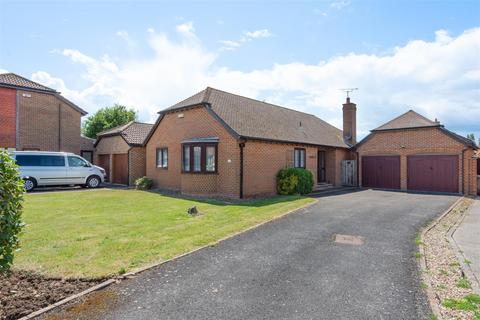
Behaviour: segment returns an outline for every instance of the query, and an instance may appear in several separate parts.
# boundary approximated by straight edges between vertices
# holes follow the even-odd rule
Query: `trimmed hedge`
[[[19,235],[24,226],[21,217],[23,207],[24,183],[20,176],[17,164],[11,157],[8,151],[0,148],[0,273],[4,273],[8,271],[13,263],[14,253],[19,247]]]
[[[286,168],[279,171],[277,175],[277,192],[282,195],[300,194],[303,195],[311,193],[313,189],[314,183],[314,178],[312,173],[308,170],[300,168]]]

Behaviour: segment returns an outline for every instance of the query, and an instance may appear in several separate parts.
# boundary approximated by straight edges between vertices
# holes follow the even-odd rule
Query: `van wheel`
[[[87,181],[86,185],[90,188],[96,188],[100,186],[101,180],[98,176],[94,175],[95,176],[90,176],[87,180]]]
[[[32,191],[36,186],[36,181],[32,178],[25,178],[24,181],[24,187],[26,192]]]

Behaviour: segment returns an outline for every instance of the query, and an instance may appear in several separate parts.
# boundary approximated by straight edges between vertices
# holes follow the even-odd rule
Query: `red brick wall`
[[[0,88],[0,148],[16,148],[16,89]]]
[[[146,148],[146,174],[155,181],[155,187],[177,190],[187,194],[221,196],[239,198],[240,178],[240,150],[237,140],[232,137],[221,124],[217,121],[203,108],[196,108],[191,110],[167,114],[153,134]],[[316,182],[317,176],[317,150],[322,148],[292,144],[273,143],[261,141],[248,140],[245,144],[244,151],[244,177],[243,192],[245,197],[255,197],[276,194],[276,175],[280,169],[293,166],[293,153],[295,147],[306,148],[306,168],[312,172]],[[197,174],[181,172],[181,142],[189,138],[219,137],[218,152],[218,174]],[[323,148],[326,152],[327,181],[338,186],[341,182],[340,161],[347,158],[351,154],[346,150],[331,148]],[[156,148],[168,148],[169,156],[168,169],[156,168]],[[183,118],[179,118],[178,114],[183,114]]]
[[[167,114],[156,129],[146,147],[146,175],[154,180],[156,187],[177,190],[186,194],[209,195],[235,198],[239,197],[239,150],[238,143],[219,122],[212,117],[203,107]],[[187,139],[204,137],[218,137],[218,174],[181,173],[181,142]],[[156,168],[156,148],[168,148],[169,157],[168,164],[168,169]],[[183,118],[179,118],[178,114],[183,114]]]
[[[19,100],[18,113],[19,111],[19,150],[26,149],[38,149],[44,151],[61,151],[72,152],[80,154],[81,145],[80,126],[80,122],[81,114],[58,98],[51,94],[18,90]]]
[[[317,178],[317,148],[309,146],[290,144],[273,143],[261,141],[246,141],[244,151],[244,193],[245,197],[267,196],[276,194],[276,176],[279,170],[288,167],[294,167],[293,153],[295,148],[304,148],[306,151],[306,169],[311,171],[314,177],[315,183]]]
[[[146,161],[146,153],[145,148],[141,147],[132,147],[129,152],[129,185],[134,185],[136,180],[141,177],[145,176],[146,172],[146,167],[145,169]]]
[[[474,194],[476,189],[476,183],[474,173],[476,169],[476,163],[472,158],[473,154],[473,150],[462,151],[467,148],[465,145],[436,128],[423,128],[416,129],[376,132],[357,149],[359,156],[359,168],[360,186],[361,184],[361,157],[368,155],[400,155],[401,167],[401,190],[407,190],[407,156],[410,155],[420,154],[424,155],[429,154],[443,154],[458,155],[459,167],[459,190],[469,194]],[[464,160],[462,164],[462,157]]]

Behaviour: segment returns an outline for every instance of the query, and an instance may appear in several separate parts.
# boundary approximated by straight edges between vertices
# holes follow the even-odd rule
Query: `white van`
[[[58,152],[24,151],[13,151],[13,157],[20,168],[21,176],[25,183],[25,187],[26,191],[30,191],[39,186],[79,185],[83,187],[87,187],[96,188],[104,181],[106,174],[104,169],[91,164],[83,158],[72,153]]]

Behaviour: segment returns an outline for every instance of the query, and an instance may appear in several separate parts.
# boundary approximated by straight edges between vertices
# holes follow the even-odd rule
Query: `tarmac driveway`
[[[368,190],[354,193],[320,198],[317,204],[206,249],[152,269],[91,296],[87,301],[52,317],[83,319],[423,319],[430,315],[428,304],[420,286],[416,261],[414,239],[420,227],[445,210],[456,200],[457,196],[415,194]],[[363,244],[345,244],[332,241],[334,234],[363,236]]]

